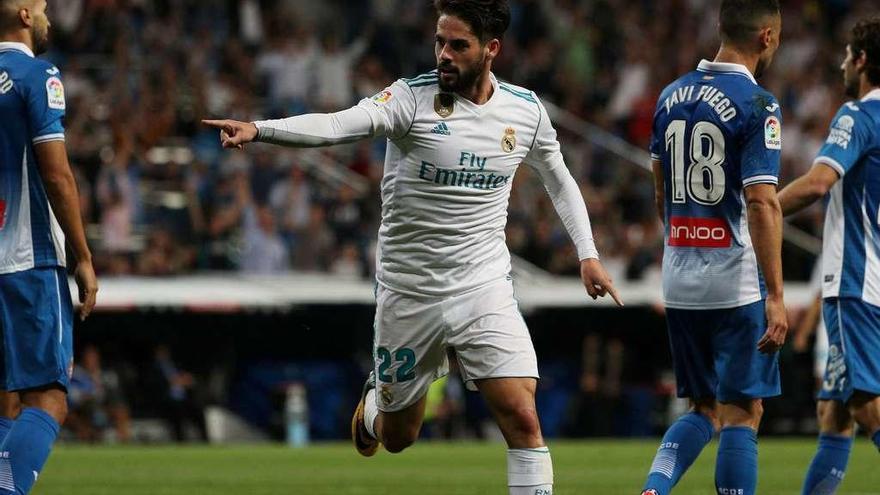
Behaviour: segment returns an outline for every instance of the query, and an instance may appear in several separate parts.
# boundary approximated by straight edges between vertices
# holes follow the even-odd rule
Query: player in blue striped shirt
[[[777,0],[723,0],[719,15],[722,45],[714,61],[702,60],[697,69],[676,80],[661,93],[654,119],[651,147],[658,210],[666,228],[663,262],[663,293],[679,397],[689,398],[693,409],[669,427],[658,449],[643,488],[643,495],[668,495],[720,427],[715,483],[718,495],[754,495],[757,481],[757,431],[762,415],[762,399],[781,394],[777,352],[785,340],[787,324],[783,299],[781,260],[781,213],[776,190],[781,144],[781,110],[774,96],[758,85],[756,79],[771,62],[780,40],[781,18]]]
[[[38,477],[67,413],[66,391],[72,368],[72,340],[73,308],[65,268],[65,235],[76,263],[75,275],[84,319],[94,306],[97,284],[81,220],[77,188],[67,158],[62,120],[65,112],[64,88],[58,69],[49,63],[35,58],[47,46],[49,22],[46,14],[47,0],[0,0],[0,123],[0,229],[0,335],[2,339],[0,358],[0,488],[0,494],[28,494]]]
[[[802,495],[832,495],[843,479],[852,445],[855,423],[860,424],[880,449],[880,16],[858,22],[852,30],[842,68],[847,96],[855,99],[842,106],[833,120],[828,137],[809,172],[780,191],[780,201],[785,215],[799,211],[823,197],[827,198],[823,240],[822,275],[823,314],[829,339],[828,361],[817,408],[820,432],[817,452],[805,479]]]

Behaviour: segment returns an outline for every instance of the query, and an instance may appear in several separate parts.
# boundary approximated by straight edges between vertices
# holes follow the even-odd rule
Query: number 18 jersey
[[[697,69],[674,82],[661,93],[654,118],[651,145],[651,157],[662,164],[665,195],[665,244],[663,262],[663,290],[666,307],[682,309],[719,309],[743,306],[763,299],[766,293],[749,232],[744,188],[761,183],[777,184],[781,145],[781,111],[775,97],[758,85],[751,73],[743,65],[711,62],[703,60]]]

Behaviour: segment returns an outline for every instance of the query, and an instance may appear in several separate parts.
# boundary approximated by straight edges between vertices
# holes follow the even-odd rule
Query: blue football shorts
[[[827,330],[829,344],[827,365],[821,389],[818,394],[819,399],[847,402],[856,390],[880,396],[880,308],[856,298],[824,298],[823,303],[823,316]]]
[[[781,388],[777,353],[766,355],[758,351],[757,344],[766,331],[765,305],[763,300],[747,305],[728,309],[694,310],[667,308],[667,323],[677,384],[677,396],[682,397],[700,399],[714,398],[723,403],[781,395]]]
[[[0,274],[0,347],[0,389],[8,391],[20,391],[57,384],[67,389],[73,366],[73,308],[65,268],[50,267],[33,269],[9,274]]]

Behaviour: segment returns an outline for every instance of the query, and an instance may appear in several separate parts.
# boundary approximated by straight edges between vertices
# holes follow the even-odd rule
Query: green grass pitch
[[[185,495],[195,494],[226,495],[331,494],[506,495],[506,461],[504,445],[495,443],[437,443],[423,442],[397,456],[381,451],[371,459],[360,458],[348,444],[329,444],[294,450],[277,446],[194,447],[97,447],[63,446],[56,448],[32,494],[38,495]],[[658,441],[603,441],[581,442],[559,441],[550,443],[555,469],[555,492],[561,494],[638,495]],[[766,440],[760,443],[760,468],[758,494],[799,495],[801,481],[814,449],[814,442],[809,440]],[[880,494],[880,457],[868,440],[858,439],[840,495]],[[713,482],[716,441],[707,449],[676,490],[675,495],[714,494]]]

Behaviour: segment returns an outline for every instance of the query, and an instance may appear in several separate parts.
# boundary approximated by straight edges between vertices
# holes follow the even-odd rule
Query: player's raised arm
[[[551,123],[544,106],[539,103],[541,117],[533,147],[526,158],[526,163],[538,173],[553,203],[555,209],[560,217],[576,247],[581,266],[581,277],[588,293],[594,299],[609,294],[618,306],[624,306],[610,277],[599,260],[598,252],[594,243],[588,211],[579,187],[566,166],[556,136],[556,132]]]
[[[248,122],[229,120],[202,120],[203,124],[220,129],[223,148],[241,149],[243,145],[252,142],[262,142],[293,147],[321,147],[352,142],[378,135],[385,135],[392,139],[403,136],[411,127],[415,111],[415,101],[412,91],[405,83],[398,81],[373,97],[362,100],[358,105],[338,112],[325,114],[306,114],[283,119]]]
[[[92,262],[92,256],[87,244],[81,216],[77,186],[69,164],[64,141],[56,140],[36,144],[34,148],[41,175],[51,207],[70,246],[76,262],[75,278],[79,291],[79,300],[82,305],[80,316],[83,320],[89,315],[95,305],[98,286]]]

